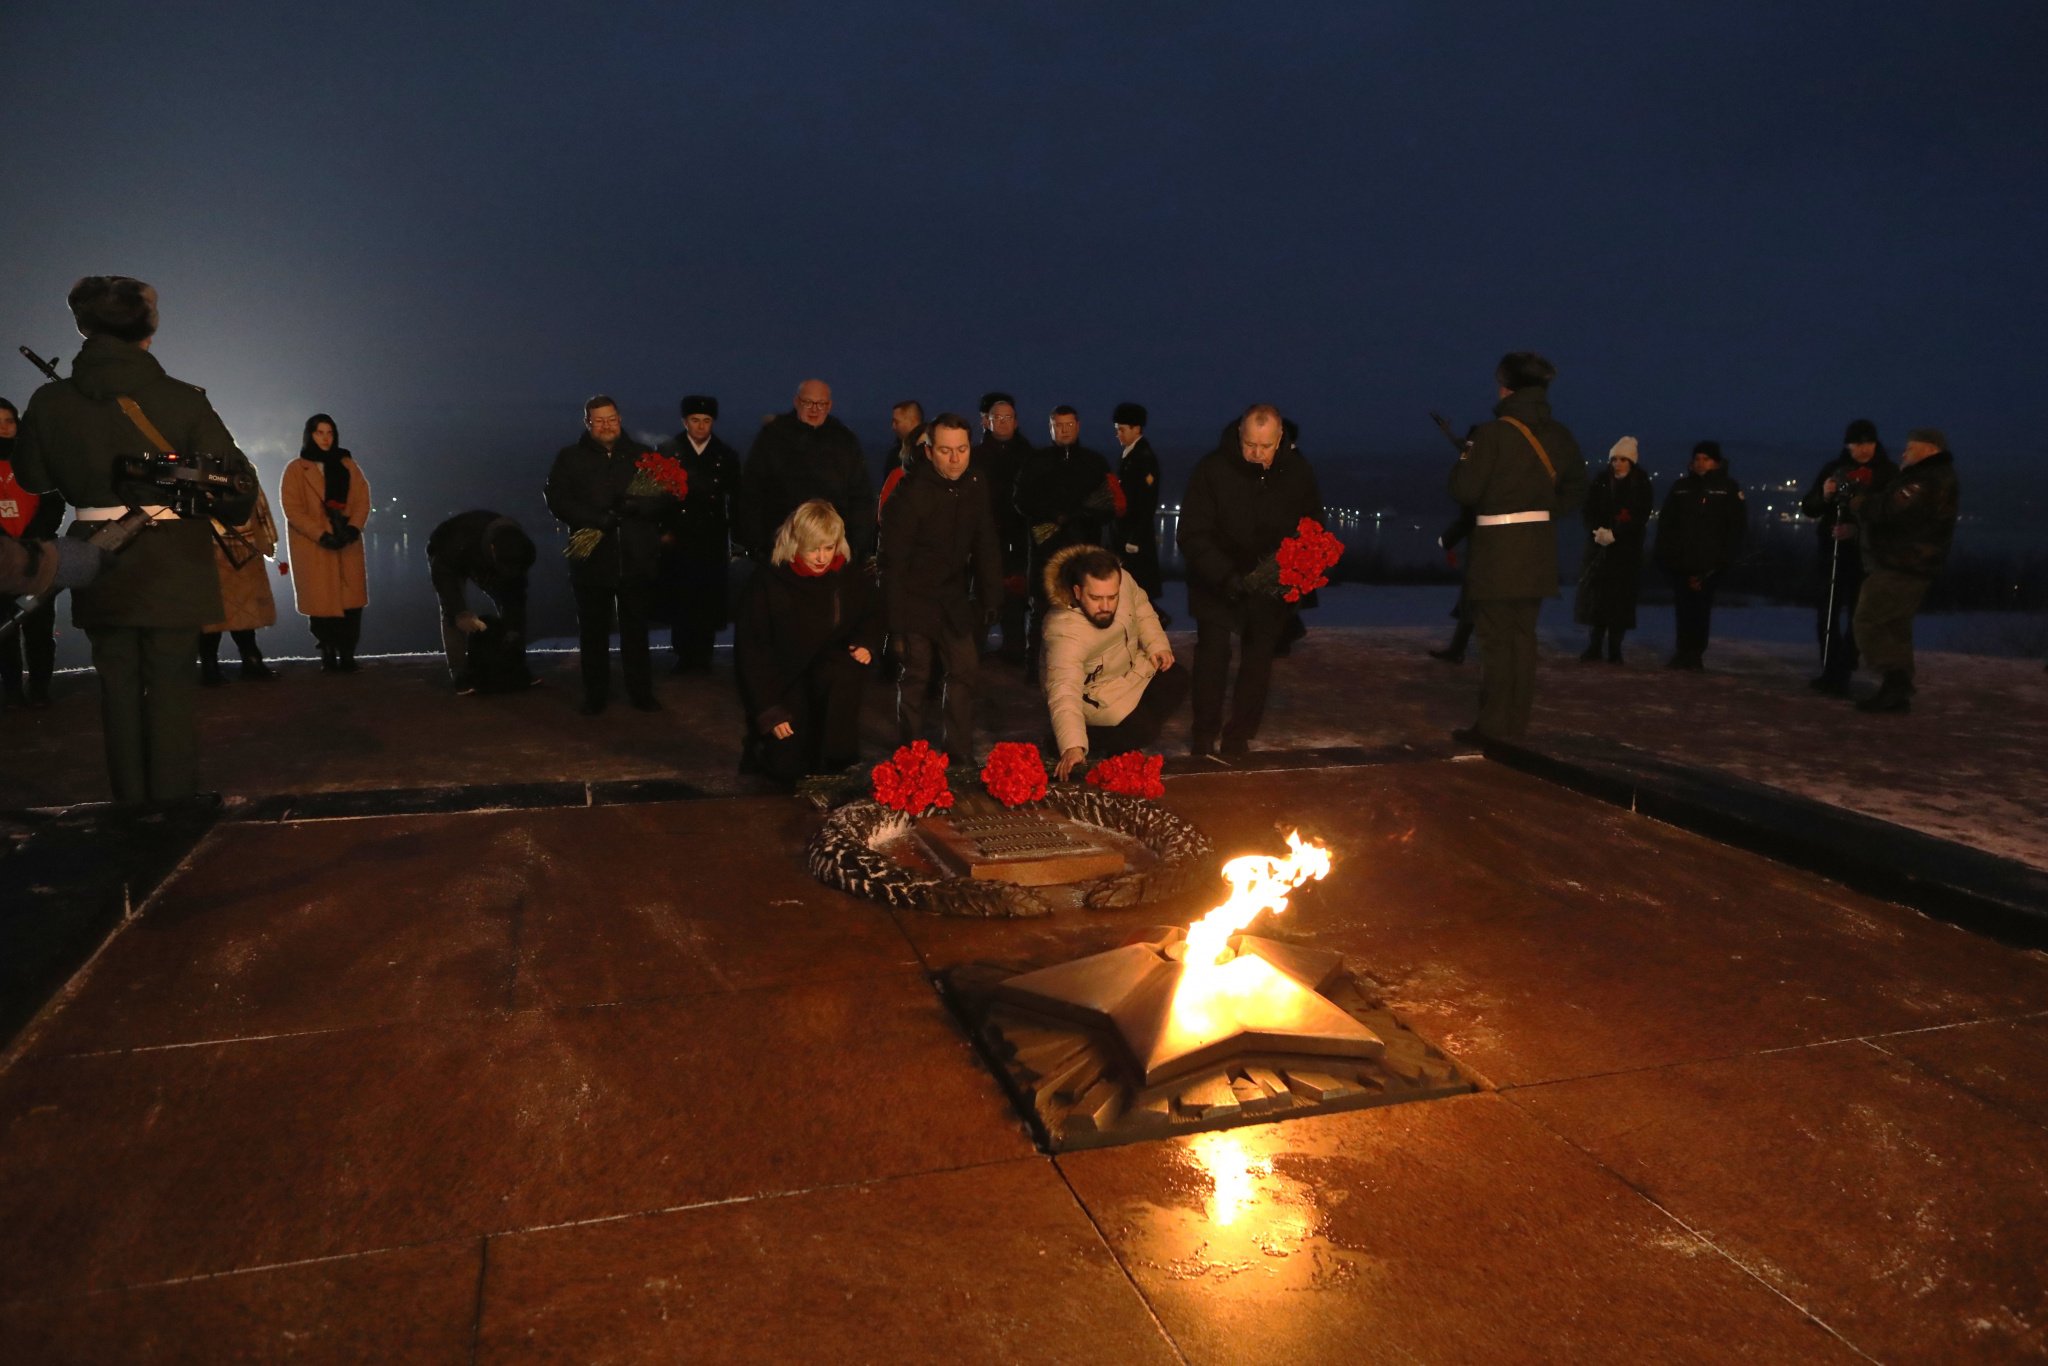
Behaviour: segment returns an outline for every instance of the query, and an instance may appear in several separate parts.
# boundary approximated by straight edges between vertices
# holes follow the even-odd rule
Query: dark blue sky
[[[1966,461],[2012,473],[2046,453],[2032,368],[2047,352],[2048,123],[2037,90],[2048,63],[2048,5],[2027,4],[1339,5],[738,6],[388,5],[18,6],[8,21],[0,120],[13,195],[0,283],[6,343],[75,350],[62,295],[81,272],[134,272],[161,288],[166,365],[209,388],[247,449],[279,457],[313,409],[332,411],[379,484],[434,504],[480,503],[508,467],[530,485],[595,388],[617,393],[634,430],[671,430],[681,392],[718,392],[736,445],[810,373],[834,383],[841,415],[872,440],[899,396],[964,407],[989,386],[1018,391],[1032,436],[1052,403],[1075,402],[1100,447],[1114,400],[1146,401],[1166,448],[1190,454],[1243,402],[1269,398],[1302,420],[1309,454],[1372,472],[1436,450],[1425,410],[1480,417],[1500,351],[1534,346],[1560,365],[1555,404],[1591,450],[1633,431],[1654,468],[1676,468],[1695,436],[1824,456],[1849,416],[1870,415],[1896,448],[1907,425],[1940,423]],[[23,399],[34,375],[13,360],[0,392]]]

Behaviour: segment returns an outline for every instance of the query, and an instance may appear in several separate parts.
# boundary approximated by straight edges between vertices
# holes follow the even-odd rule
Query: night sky
[[[2037,89],[2048,66],[2048,5],[2017,4],[1454,5],[1355,2],[1323,5],[745,5],[494,6],[14,5],[0,108],[12,208],[0,267],[1,392],[21,403],[38,380],[11,348],[76,351],[63,293],[84,272],[136,273],[160,287],[165,320],[156,351],[173,373],[206,385],[243,445],[274,474],[312,410],[332,412],[378,488],[438,512],[531,495],[592,390],[616,393],[633,431],[670,433],[682,392],[716,392],[735,445],[815,373],[873,452],[895,399],[968,409],[984,388],[1012,388],[1035,440],[1053,403],[1077,404],[1089,442],[1110,450],[1109,407],[1125,397],[1150,405],[1155,439],[1180,469],[1246,401],[1271,400],[1301,420],[1309,456],[1376,489],[1436,488],[1446,454],[1425,413],[1483,417],[1499,352],[1539,348],[1560,366],[1554,403],[1591,452],[1632,431],[1652,468],[1674,472],[1701,435],[1803,471],[1833,451],[1846,418],[1870,415],[1896,450],[1908,425],[1941,424],[1970,472],[2021,483],[2047,449],[2034,366],[2048,355],[2048,121]]]

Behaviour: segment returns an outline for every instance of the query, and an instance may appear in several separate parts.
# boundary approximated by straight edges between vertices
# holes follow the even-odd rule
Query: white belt
[[[1513,513],[1480,515],[1475,518],[1475,525],[1483,527],[1528,523],[1547,522],[1552,516],[1546,509]]]
[[[166,505],[143,505],[132,508],[126,505],[103,507],[79,507],[74,509],[75,520],[83,522],[115,521],[133,511],[143,512],[151,521],[178,519],[178,514]]]

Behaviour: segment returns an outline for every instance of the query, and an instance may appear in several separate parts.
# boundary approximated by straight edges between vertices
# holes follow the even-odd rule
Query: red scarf
[[[847,564],[847,557],[842,553],[835,556],[832,562],[823,570],[811,570],[800,555],[792,558],[788,563],[795,574],[801,577],[814,578],[840,570]]]

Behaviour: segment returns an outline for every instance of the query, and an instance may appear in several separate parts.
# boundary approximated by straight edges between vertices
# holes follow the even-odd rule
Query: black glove
[[[340,538],[340,544],[344,547],[354,544],[361,539],[361,530],[352,524],[345,523],[335,532]]]
[[[339,550],[346,544],[337,533],[331,531],[321,535],[318,539],[318,544],[323,548],[331,550]]]
[[[986,631],[994,627],[1000,619],[1000,612],[995,607],[983,607],[980,616],[981,628]]]
[[[1227,602],[1234,604],[1244,601],[1249,589],[1246,576],[1241,574],[1232,574],[1225,579],[1221,585],[1223,594]]]

